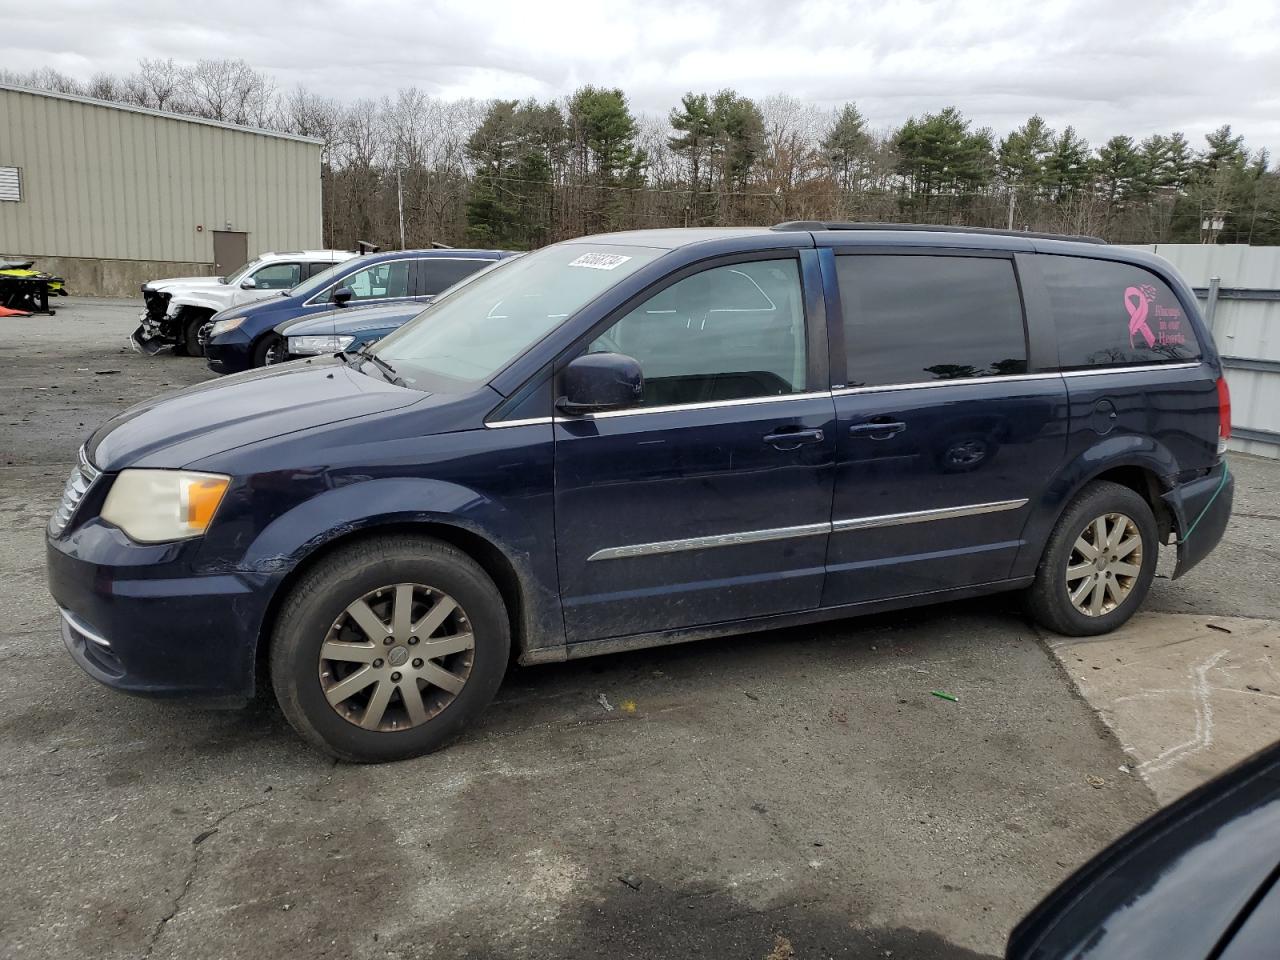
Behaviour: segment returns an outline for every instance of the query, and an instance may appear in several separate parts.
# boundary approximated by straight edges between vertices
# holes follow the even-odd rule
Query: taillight
[[[1219,377],[1216,383],[1219,413],[1219,426],[1217,452],[1219,456],[1223,455],[1227,448],[1227,443],[1231,434],[1231,412],[1230,391],[1225,377]]]

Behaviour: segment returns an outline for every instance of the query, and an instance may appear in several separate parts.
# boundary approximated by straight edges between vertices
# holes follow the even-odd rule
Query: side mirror
[[[354,292],[350,287],[342,286],[334,290],[331,297],[332,302],[340,307],[345,307],[348,302],[354,298]]]
[[[563,394],[556,402],[556,407],[563,412],[571,414],[583,414],[635,406],[642,401],[644,392],[643,374],[639,363],[631,357],[615,353],[597,353],[581,356],[571,361],[561,374]]]
[[[255,289],[257,286],[256,280],[252,277],[248,277],[239,284],[242,289]]]

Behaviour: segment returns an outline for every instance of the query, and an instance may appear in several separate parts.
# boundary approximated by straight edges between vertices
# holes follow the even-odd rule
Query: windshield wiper
[[[349,357],[359,360],[368,360],[378,367],[387,381],[398,386],[407,386],[407,384],[390,363],[375,354],[368,351],[368,344],[359,350],[354,352],[343,351],[338,354],[345,361]]]

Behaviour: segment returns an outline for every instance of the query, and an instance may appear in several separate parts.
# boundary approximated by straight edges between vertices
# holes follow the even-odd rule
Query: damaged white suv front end
[[[199,333],[214,314],[227,308],[249,303],[284,293],[313,275],[353,256],[352,252],[337,250],[267,252],[226,277],[189,277],[150,281],[141,287],[145,306],[137,328],[129,338],[131,348],[151,356],[167,348],[196,357],[202,352]]]

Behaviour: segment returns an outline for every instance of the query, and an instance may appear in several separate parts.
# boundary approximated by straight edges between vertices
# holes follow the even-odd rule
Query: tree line
[[[1226,124],[1195,145],[1177,130],[1140,139],[1120,133],[1095,147],[1070,126],[1055,131],[1038,115],[1001,137],[988,127],[977,127],[954,106],[906,118],[896,129],[873,129],[854,102],[829,111],[784,94],[754,100],[731,90],[686,93],[665,117],[636,113],[621,89],[586,85],[560,100],[440,100],[411,87],[378,100],[339,101],[300,88],[280,92],[269,75],[240,60],[201,60],[187,66],[170,60],[143,60],[130,76],[100,74],[83,83],[49,68],[24,74],[0,71],[7,82],[315,137],[323,141],[322,166],[325,243],[343,249],[360,240],[398,247],[402,209],[407,247],[439,243],[525,249],[584,233],[647,227],[766,224],[793,219],[939,223],[1096,235],[1113,242],[1280,243],[1280,177],[1265,150],[1253,150]]]

